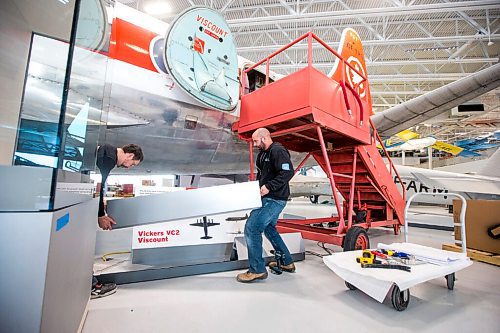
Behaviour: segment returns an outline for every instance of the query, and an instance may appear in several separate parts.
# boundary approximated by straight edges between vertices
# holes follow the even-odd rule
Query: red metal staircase
[[[401,195],[392,177],[399,177],[389,157],[387,166],[376,146],[377,139],[381,141],[369,117],[371,113],[371,101],[367,79],[342,56],[328,46],[312,33],[308,33],[245,71],[247,72],[266,61],[266,86],[241,97],[240,121],[233,126],[241,138],[249,141],[251,151],[251,135],[257,128],[266,127],[271,133],[274,140],[281,143],[290,150],[307,154],[296,170],[297,172],[311,155],[328,175],[339,216],[316,219],[294,220],[288,219],[279,221],[278,228],[281,232],[301,232],[304,238],[343,246],[345,250],[369,248],[369,241],[366,231],[369,227],[392,226],[396,234],[404,223],[405,192],[403,186]],[[307,37],[309,47],[308,66],[275,82],[268,84],[270,59]],[[313,39],[339,58],[342,71],[340,79],[330,78],[313,67],[311,54]],[[354,72],[362,78],[354,88],[344,77]],[[360,83],[366,93],[359,97]],[[253,162],[251,153],[251,172],[253,178]],[[338,193],[344,199],[342,205]],[[245,83],[241,91],[245,91]]]

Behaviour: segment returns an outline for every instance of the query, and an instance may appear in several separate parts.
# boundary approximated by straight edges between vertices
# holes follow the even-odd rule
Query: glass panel
[[[56,209],[91,199],[95,189],[88,175],[95,167],[95,158],[99,134],[107,117],[102,111],[106,85],[110,24],[107,19],[107,12],[113,5],[114,1],[86,0],[75,1],[75,16],[77,20],[73,24],[70,42],[33,33],[20,117],[16,147],[12,164],[17,165],[45,168],[22,168],[12,173],[18,176],[25,173],[33,178],[43,177],[43,187],[34,192],[18,210],[49,210]],[[105,3],[111,7],[105,9]],[[47,175],[51,175],[47,181]]]
[[[105,85],[108,60],[109,37],[109,25],[107,21],[105,8],[100,0],[81,0],[77,25],[75,44],[72,56],[71,72],[65,110],[63,138],[64,154],[63,159],[59,164],[60,169],[76,172],[87,173],[95,168],[95,161],[96,149],[101,125],[106,124],[100,120],[107,118],[103,112],[103,102],[105,94]]]
[[[67,43],[52,38],[34,34],[33,38],[22,106],[20,124],[18,132],[17,146],[14,157],[14,165],[42,166],[56,168],[59,149],[57,139],[63,91],[63,84],[65,75],[69,47]]]
[[[94,192],[94,184],[90,181],[89,172],[95,169],[96,151],[100,133],[106,122],[106,115],[103,111],[106,85],[106,77],[108,61],[109,37],[110,25],[107,20],[107,15],[104,3],[99,0],[81,0],[75,12],[78,16],[73,48],[70,52],[71,62],[70,75],[66,84],[68,88],[63,99],[64,120],[62,121],[61,136],[61,144],[63,148],[59,153],[58,168],[63,171],[58,174],[54,205],[55,208],[66,206],[91,198]]]

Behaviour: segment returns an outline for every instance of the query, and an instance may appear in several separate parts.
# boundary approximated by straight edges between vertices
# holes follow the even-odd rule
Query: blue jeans
[[[247,246],[249,261],[249,271],[258,274],[266,272],[265,262],[262,256],[263,252],[262,243],[262,233],[264,233],[276,251],[280,251],[283,255],[284,266],[291,264],[293,260],[289,251],[276,228],[277,220],[281,212],[284,208],[286,204],[286,200],[277,200],[269,198],[262,198],[262,208],[252,210],[246,223],[244,233]]]

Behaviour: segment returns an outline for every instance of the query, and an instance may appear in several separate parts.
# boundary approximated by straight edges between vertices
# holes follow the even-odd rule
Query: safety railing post
[[[354,155],[352,167],[353,167],[352,174],[351,184],[349,196],[349,202],[347,216],[348,216],[348,220],[347,229],[351,228],[352,224],[352,219],[353,205],[354,199],[355,179],[356,175],[357,155],[357,147],[355,147],[354,150]],[[358,209],[360,208],[359,206]]]
[[[321,149],[326,167],[328,172],[328,176],[332,189],[332,193],[335,203],[339,217],[339,226],[337,230],[337,234],[343,233],[345,229],[345,221],[343,215],[343,211],[341,205],[339,204],[339,200],[337,192],[334,178],[325,144],[321,129],[319,126],[316,127],[318,138],[320,142]]]
[[[249,146],[250,160],[250,181],[254,181],[256,179],[254,169],[253,149],[253,143],[250,139],[248,142]]]
[[[310,31],[308,34],[308,66],[311,67],[312,65],[312,34]]]
[[[270,60],[271,59],[267,58],[266,63],[266,74],[265,85],[267,86],[269,83],[269,72]]]

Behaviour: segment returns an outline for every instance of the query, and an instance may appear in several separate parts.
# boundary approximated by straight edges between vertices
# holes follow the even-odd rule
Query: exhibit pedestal
[[[0,267],[2,267],[2,282],[0,286],[0,324],[2,332],[77,332],[81,327],[81,323],[85,316],[90,294],[97,222],[98,200],[94,199],[50,212],[0,212]]]

